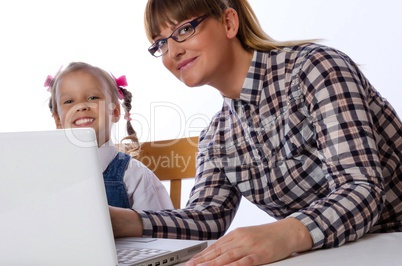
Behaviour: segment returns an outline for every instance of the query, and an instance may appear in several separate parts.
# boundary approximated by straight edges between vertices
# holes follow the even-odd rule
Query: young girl
[[[49,76],[45,83],[51,93],[49,107],[58,129],[69,128],[89,127],[95,130],[98,142],[100,158],[108,201],[109,205],[124,208],[157,210],[173,208],[170,198],[164,186],[152,172],[141,163],[131,157],[139,153],[140,147],[136,134],[130,122],[130,115],[132,94],[124,88],[127,84],[124,76],[117,79],[110,75],[105,71],[97,67],[81,62],[75,62],[70,64],[53,78]],[[128,152],[131,156],[117,151],[111,139],[111,126],[119,121],[121,113],[119,98],[124,108],[128,135],[124,140],[131,141],[131,145],[124,144],[129,148]]]
[[[211,85],[223,95],[223,107],[201,134],[197,162],[197,177],[186,208],[182,210],[144,211],[129,212],[123,209],[112,209],[111,216],[116,235],[135,235],[192,239],[221,238],[190,261],[187,265],[258,265],[284,259],[293,253],[314,249],[336,247],[358,239],[368,233],[402,231],[402,124],[391,105],[379,94],[349,57],[336,49],[306,41],[280,42],[273,40],[262,30],[250,5],[246,0],[183,0],[179,1],[149,0],[145,12],[145,29],[151,44],[149,52],[160,60],[171,73],[189,87]],[[224,235],[234,217],[242,196],[278,220],[270,223],[236,229]]]

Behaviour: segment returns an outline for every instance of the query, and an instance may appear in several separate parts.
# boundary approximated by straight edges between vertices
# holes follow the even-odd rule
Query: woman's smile
[[[193,64],[193,63],[197,58],[198,57],[195,57],[185,60],[182,61],[177,64],[177,68],[179,71],[187,69],[189,66]]]

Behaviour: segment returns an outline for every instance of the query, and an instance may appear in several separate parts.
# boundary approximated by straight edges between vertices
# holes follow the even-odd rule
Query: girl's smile
[[[95,120],[94,118],[80,118],[76,119],[73,123],[75,125],[79,127],[87,127],[91,125]]]

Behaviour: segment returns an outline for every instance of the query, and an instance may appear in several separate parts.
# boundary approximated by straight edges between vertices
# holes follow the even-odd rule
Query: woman
[[[390,104],[381,97],[348,56],[337,50],[307,41],[277,42],[266,35],[259,25],[257,18],[246,0],[193,0],[177,1],[149,0],[145,12],[145,25],[147,34],[152,44],[148,51],[154,56],[160,57],[165,67],[189,87],[209,85],[217,89],[223,96],[223,106],[200,136],[196,182],[185,209],[170,211],[139,211],[129,212],[118,209],[110,209],[115,235],[128,235],[196,239],[208,239],[221,237],[217,242],[188,262],[188,266],[210,261],[209,265],[224,265],[235,261],[240,265],[256,265],[284,259],[293,253],[314,249],[335,247],[357,239],[370,232],[383,232],[402,231],[402,178],[402,124]],[[239,205],[242,195],[270,215],[279,218],[276,222],[237,229],[222,237],[233,218]]]

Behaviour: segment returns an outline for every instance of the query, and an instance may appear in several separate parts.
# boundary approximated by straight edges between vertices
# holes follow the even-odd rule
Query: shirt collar
[[[245,80],[243,84],[241,93],[239,97],[239,100],[255,105],[259,104],[261,91],[263,87],[264,82],[266,78],[267,70],[267,60],[270,53],[265,53],[261,51],[254,50],[253,57]]]
[[[102,170],[103,173],[114,158],[117,154],[117,151],[112,140],[110,140],[104,144],[98,149],[99,153],[100,162]]]

